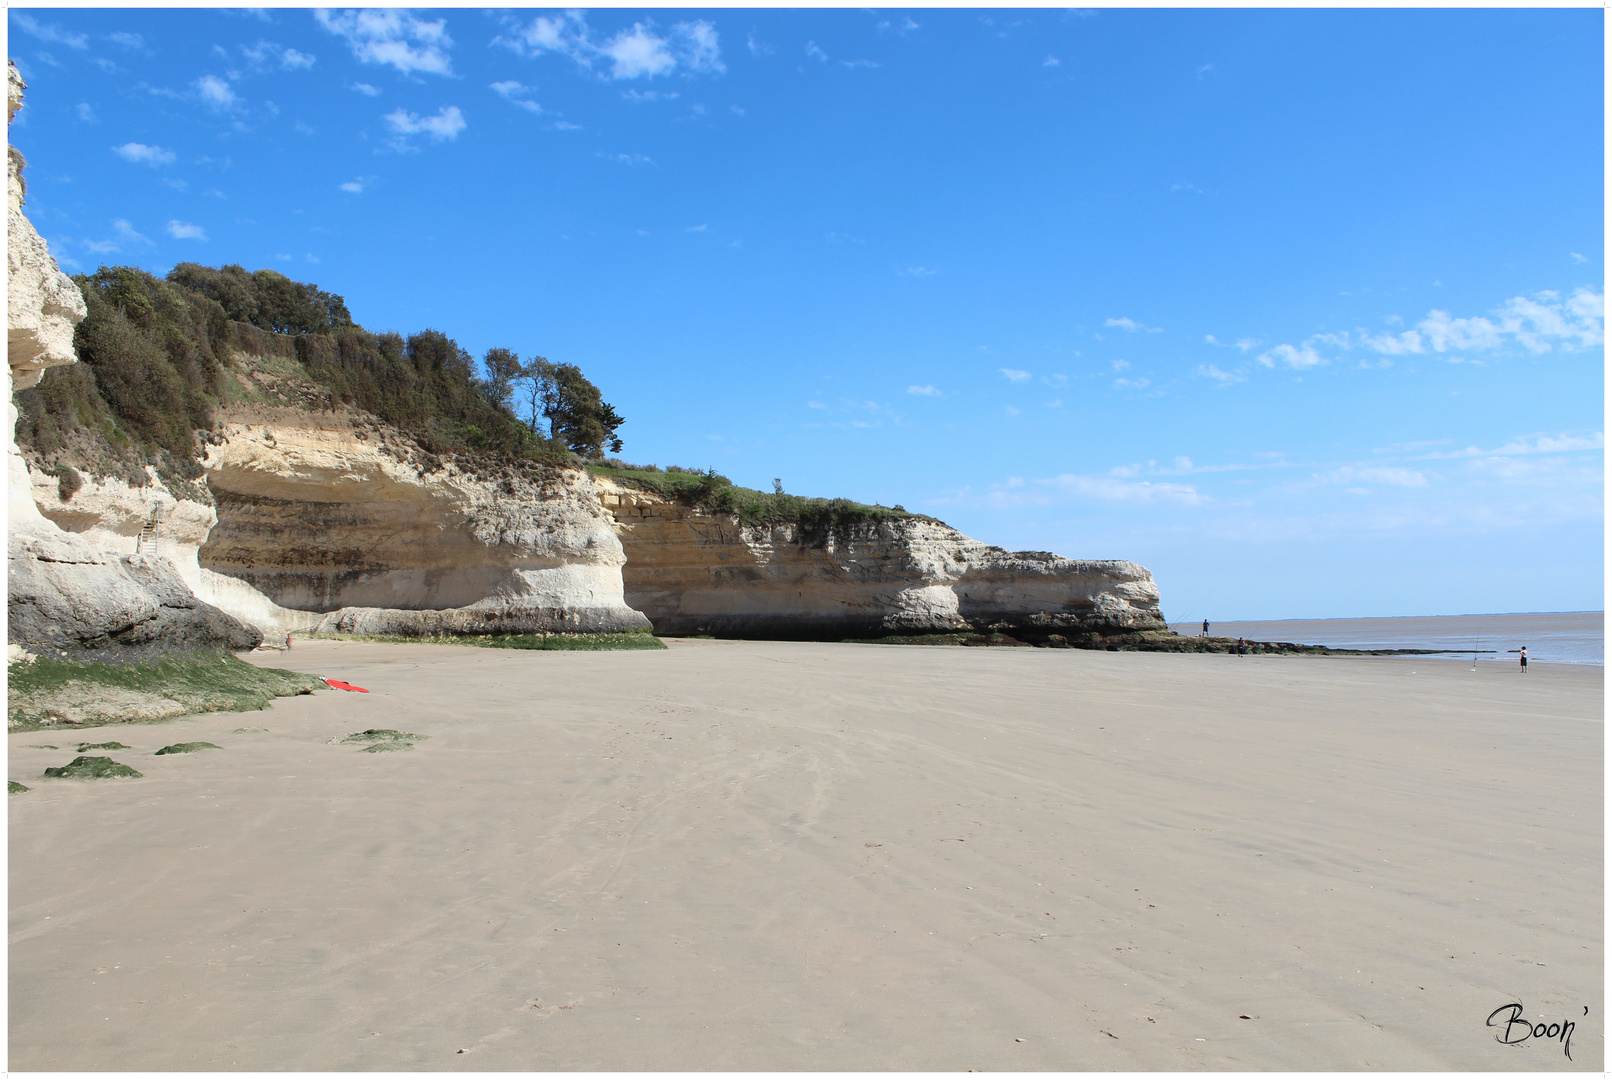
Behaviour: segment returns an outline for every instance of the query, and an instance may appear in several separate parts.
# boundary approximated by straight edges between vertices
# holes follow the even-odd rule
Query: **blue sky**
[[[1154,572],[1172,621],[1593,609],[1603,607],[1604,425],[1603,15],[1598,9],[1477,11],[536,10],[242,11],[11,8],[10,49],[31,87],[11,140],[28,156],[29,214],[69,272],[130,263],[162,273],[180,260],[274,268],[340,294],[369,329],[443,329],[478,357],[493,345],[580,365],[622,414],[626,460],[716,468],[745,485],[906,505],[1008,548],[1140,561]]]

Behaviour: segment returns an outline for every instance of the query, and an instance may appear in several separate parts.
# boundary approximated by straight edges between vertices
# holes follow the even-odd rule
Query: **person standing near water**
[[[1207,637],[1209,634],[1210,624],[1208,620],[1204,619],[1200,636]]]
[[[1528,666],[1528,658],[1526,646],[1523,646],[1520,651],[1520,666],[1522,674],[1526,674]]]

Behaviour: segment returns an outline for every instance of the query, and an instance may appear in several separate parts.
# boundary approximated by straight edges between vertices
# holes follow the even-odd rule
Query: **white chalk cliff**
[[[689,507],[655,494],[596,477],[604,504],[616,517],[628,558],[624,572],[626,599],[662,633],[821,638],[963,631],[1000,631],[1026,640],[1073,639],[1083,635],[1164,629],[1157,588],[1148,570],[1132,562],[1068,559],[1042,552],[1013,553],[978,542],[939,522],[918,517],[889,518],[816,533],[795,524],[744,525],[733,515]]]
[[[42,514],[33,497],[33,481],[15,440],[16,412],[13,391],[36,385],[46,368],[74,363],[73,330],[87,310],[78,288],[60,269],[42,239],[24,214],[23,156],[8,145],[8,276],[7,457],[8,473],[8,660],[47,650],[62,653],[89,651],[108,658],[140,657],[155,651],[222,645],[237,649],[254,647],[262,638],[255,630],[197,600],[169,560],[105,550],[91,538],[63,529]],[[25,86],[14,64],[8,64],[8,124],[21,106]]]

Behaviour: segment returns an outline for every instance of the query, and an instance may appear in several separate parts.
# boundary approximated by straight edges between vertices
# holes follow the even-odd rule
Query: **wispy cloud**
[[[1049,54],[1045,58],[1042,62],[1042,67],[1058,67],[1061,63],[1060,59]]]
[[[207,237],[204,230],[201,226],[176,220],[170,220],[165,227],[170,236],[176,239],[192,239],[206,241]]]
[[[376,87],[369,84],[360,82],[351,85],[351,89],[367,96],[379,96],[380,90]]]
[[[538,115],[543,112],[540,105],[528,97],[535,90],[513,79],[490,84],[489,88],[513,105]]]
[[[676,23],[662,35],[653,20],[640,21],[604,40],[597,41],[582,12],[573,10],[558,16],[538,16],[525,26],[515,25],[494,40],[522,56],[533,56],[551,52],[567,56],[591,72],[597,66],[608,67],[607,78],[628,79],[669,75],[680,68],[691,73],[720,74],[726,70],[720,55],[719,35],[712,24],[702,19]]]
[[[1140,332],[1157,333],[1162,332],[1162,328],[1147,326],[1128,317],[1107,318],[1104,323],[1104,327],[1116,328],[1129,332]]]
[[[827,62],[829,58],[828,54],[813,41],[808,41],[804,51],[806,56],[820,62]]]
[[[242,53],[258,69],[275,66],[285,70],[299,70],[312,67],[316,61],[316,56],[291,48],[284,47],[274,42],[259,40],[253,46],[242,46]]]
[[[420,116],[400,108],[382,118],[401,139],[416,134],[425,134],[437,142],[454,140],[467,125],[462,113],[456,106],[443,106],[436,115]]]
[[[80,121],[87,123],[96,123],[97,121],[93,108],[87,103],[79,103],[76,107],[76,113]]]
[[[354,180],[342,183],[338,186],[340,190],[347,193],[356,194],[362,193],[365,190],[366,182],[363,177],[354,179]]]
[[[106,34],[107,40],[122,47],[132,50],[140,50],[144,48],[144,37],[137,33],[119,31]]]
[[[175,159],[175,154],[160,147],[147,145],[136,142],[131,142],[113,148],[114,153],[131,162],[155,167],[172,163]]]
[[[898,276],[919,277],[931,276],[937,274],[938,270],[922,266],[908,266],[898,271]]]
[[[677,99],[680,95],[675,91],[659,91],[653,90],[641,91],[630,87],[621,94],[623,99],[636,104],[641,103],[652,103]]]
[[[41,23],[25,12],[12,9],[10,13],[10,23],[28,34],[42,41],[63,45],[76,50],[82,50],[88,48],[88,39],[86,34],[68,32],[53,24]]]
[[[918,396],[937,397],[944,396],[941,391],[932,385],[909,385],[906,392],[911,395]]]
[[[315,11],[315,17],[321,27],[345,40],[359,62],[387,65],[404,74],[420,72],[447,76],[453,74],[448,50],[453,43],[447,32],[445,19],[426,21],[406,12],[386,9],[350,9],[338,12],[321,9]]]
[[[216,76],[208,75],[195,80],[192,85],[203,102],[216,111],[228,111],[236,106],[239,99],[227,81]]]
[[[1018,383],[1026,382],[1032,377],[1032,373],[1027,371],[1007,368],[1001,368],[999,372],[1011,382]]]
[[[634,168],[647,165],[654,165],[654,161],[650,157],[641,154],[623,153],[608,154],[600,153],[598,157]]]
[[[1213,379],[1225,385],[1246,381],[1248,376],[1244,371],[1223,371],[1215,365],[1199,365],[1196,372],[1200,376]]]

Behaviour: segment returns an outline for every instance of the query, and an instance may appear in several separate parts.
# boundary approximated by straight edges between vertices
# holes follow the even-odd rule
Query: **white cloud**
[[[907,393],[911,395],[920,396],[938,397],[943,396],[942,392],[932,385],[912,385],[907,388]]]
[[[700,233],[708,230],[708,224],[703,223],[698,225],[687,227],[684,231],[694,233]]]
[[[277,63],[285,70],[297,70],[311,67],[316,62],[316,57],[291,48],[283,47],[276,43],[260,40],[251,47],[242,46],[242,54],[255,65],[260,68],[270,63]]]
[[[107,40],[126,48],[138,51],[144,47],[144,40],[141,34],[120,31],[107,34]]]
[[[443,75],[452,75],[451,61],[447,51],[453,43],[446,30],[445,20],[427,21],[398,10],[380,9],[346,10],[338,13],[322,9],[315,12],[316,19],[324,29],[346,40],[355,57],[362,62],[389,65],[404,74],[419,72]]]
[[[130,222],[124,219],[117,219],[112,223],[120,239],[130,242],[149,244],[153,243],[150,239],[134,229]]]
[[[361,178],[339,184],[339,190],[349,193],[356,194],[362,193],[365,188],[365,181]]]
[[[813,41],[808,41],[804,51],[806,55],[821,62],[827,62],[829,58],[827,54]]]
[[[1116,372],[1126,370],[1131,366],[1127,360],[1120,359],[1110,361],[1111,368]]]
[[[1042,62],[1042,66],[1047,67],[1056,67],[1060,65],[1061,61],[1056,57],[1049,54]]]
[[[1576,264],[1583,264],[1587,262],[1586,257],[1579,253],[1571,252],[1569,254],[1572,261]]]
[[[1247,375],[1241,372],[1230,372],[1224,371],[1212,365],[1200,365],[1197,369],[1197,374],[1203,377],[1215,379],[1223,385],[1246,381]]]
[[[718,74],[726,70],[720,56],[719,35],[712,24],[703,20],[676,23],[662,36],[652,20],[637,22],[604,41],[596,41],[581,12],[570,11],[558,16],[538,16],[524,27],[516,28],[512,35],[494,39],[521,55],[537,55],[548,51],[565,55],[591,71],[596,62],[609,61],[609,78],[624,79],[669,75],[680,67],[692,73]]]
[[[74,49],[81,50],[87,48],[87,34],[67,32],[52,24],[43,24],[24,12],[13,9],[9,12],[11,23],[37,39],[48,42],[62,44]]]
[[[773,46],[757,41],[753,31],[747,34],[747,46],[752,56],[758,58],[764,55],[772,54],[775,50]]]
[[[233,108],[238,102],[237,96],[226,81],[215,76],[207,75],[198,79],[192,84],[205,103],[216,110],[223,111]]]
[[[350,87],[355,91],[370,97],[379,95],[380,91],[377,87],[366,83],[355,83]]]
[[[745,109],[738,105],[734,104],[729,106],[730,111],[737,116],[742,117],[746,115]]]
[[[633,103],[650,103],[675,99],[680,96],[678,92],[672,91],[657,91],[653,90],[643,91],[630,88],[622,93],[623,99]]]
[[[1133,380],[1131,379],[1119,378],[1115,379],[1113,384],[1116,389],[1128,389],[1139,390],[1146,389],[1150,384],[1150,379],[1144,377]]]
[[[1111,471],[1110,475],[1063,474],[1049,478],[1034,478],[1026,485],[1009,484],[986,494],[984,500],[987,504],[1003,507],[1040,504],[1071,500],[1145,504],[1169,503],[1193,506],[1202,505],[1206,500],[1192,485],[1131,479],[1135,472],[1122,468]]]
[[[1002,368],[1000,371],[1006,378],[1015,383],[1021,383],[1029,380],[1032,376],[1031,372],[1016,369]]]
[[[1104,326],[1122,329],[1128,332],[1144,331],[1151,333],[1162,332],[1162,328],[1146,326],[1127,317],[1109,318],[1105,320]]]
[[[177,239],[195,239],[205,241],[207,238],[203,228],[197,225],[176,220],[170,220],[166,227],[169,235]]]
[[[88,123],[96,123],[97,119],[91,106],[87,103],[81,103],[76,106],[76,111],[80,121]]]
[[[384,117],[389,126],[402,137],[423,132],[434,141],[454,140],[467,125],[460,110],[454,106],[443,106],[435,116],[419,116],[400,108]]]
[[[526,86],[515,80],[507,80],[490,84],[490,88],[512,104],[535,114],[539,114],[543,111],[540,105],[526,96],[534,92],[534,88]]]
[[[596,155],[602,158],[635,168],[644,165],[654,165],[653,160],[646,155],[625,153],[609,154],[601,154]]]
[[[850,68],[877,68],[881,66],[878,62],[864,59],[844,61],[838,62],[843,66]]]
[[[1273,367],[1279,363],[1296,370],[1306,370],[1327,363],[1311,345],[1307,344],[1297,347],[1287,344],[1281,344],[1257,357],[1257,362],[1266,367]]]
[[[1354,485],[1369,483],[1402,487],[1425,487],[1428,483],[1427,477],[1420,471],[1400,467],[1378,466],[1342,466],[1316,475],[1312,478],[1318,482],[1331,484]]]
[[[933,269],[921,266],[910,266],[898,271],[898,276],[906,276],[919,277],[935,275],[938,271]]]
[[[150,146],[135,142],[129,142],[112,150],[126,160],[131,162],[155,166],[170,164],[175,160],[175,153],[156,146]]]

